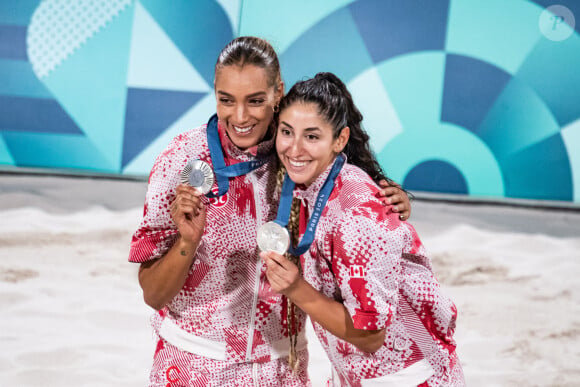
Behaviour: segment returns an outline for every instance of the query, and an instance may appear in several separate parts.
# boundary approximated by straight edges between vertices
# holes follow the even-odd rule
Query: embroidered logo
[[[212,206],[217,207],[222,207],[226,205],[228,201],[228,194],[227,191],[224,195],[214,198],[209,198],[209,201]],[[212,188],[212,192],[216,195],[218,194],[218,189],[219,188],[216,187]]]
[[[360,265],[353,265],[351,266],[350,267],[350,277],[353,278],[364,278],[365,274],[364,269],[364,267]]]

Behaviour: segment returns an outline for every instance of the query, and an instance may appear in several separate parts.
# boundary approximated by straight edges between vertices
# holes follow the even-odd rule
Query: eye
[[[288,136],[290,136],[291,133],[290,130],[289,130],[285,128],[281,128],[279,131],[281,135]]]
[[[220,97],[219,100],[219,102],[226,105],[231,104],[233,103],[232,99],[227,97]]]
[[[311,141],[315,141],[319,139],[320,138],[316,135],[312,134],[307,134],[309,135],[306,135],[307,140]]]
[[[265,99],[259,98],[254,98],[256,99],[252,99],[248,102],[252,105],[257,106],[262,105],[265,101]]]

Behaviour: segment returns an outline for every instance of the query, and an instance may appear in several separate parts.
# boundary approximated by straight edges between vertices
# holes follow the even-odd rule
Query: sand
[[[0,386],[146,386],[154,346],[149,319],[153,311],[144,304],[136,275],[138,266],[127,262],[130,237],[140,219],[146,185],[143,181],[33,175],[0,174],[0,355]],[[580,384],[580,216],[579,210],[514,208],[502,205],[484,205],[445,203],[416,200],[411,218],[432,257],[437,277],[458,305],[459,315],[457,333],[458,351],[469,386],[511,386],[520,384],[543,386],[571,386]],[[316,339],[310,332],[311,376],[314,386],[323,386],[330,366]]]

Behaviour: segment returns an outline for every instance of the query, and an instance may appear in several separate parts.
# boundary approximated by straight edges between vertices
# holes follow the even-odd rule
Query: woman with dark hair
[[[289,226],[290,234],[295,237],[286,257],[270,250],[260,254],[267,266],[266,274],[273,289],[283,294],[295,305],[310,316],[316,333],[333,366],[333,384],[343,386],[415,386],[464,385],[462,370],[455,351],[456,345],[453,339],[457,312],[454,303],[445,296],[433,274],[430,261],[414,228],[390,211],[386,213],[374,194],[378,189],[369,176],[384,176],[379,165],[360,161],[372,159],[367,136],[361,126],[362,117],[344,84],[332,73],[319,73],[314,78],[297,83],[281,101],[276,145],[278,156],[286,171],[276,223]]]
[[[284,91],[278,59],[271,45],[261,38],[241,37],[233,40],[223,49],[216,63],[214,84],[218,112],[208,123],[177,136],[157,158],[151,171],[143,218],[132,240],[129,261],[140,263],[139,280],[146,303],[158,311],[151,320],[159,339],[150,376],[151,385],[223,386],[250,385],[302,386],[310,384],[307,372],[308,355],[302,327],[305,316],[298,311],[297,325],[290,336],[285,324],[287,299],[271,289],[257,254],[256,234],[258,227],[274,218],[279,194],[275,184],[278,166],[274,150],[275,114]],[[192,176],[200,177],[209,190],[205,195],[187,183]],[[403,215],[408,215],[409,205],[406,195],[396,193],[391,198],[398,202]],[[205,167],[193,170],[193,160],[206,162]],[[212,181],[206,169],[214,170],[216,182]],[[290,349],[293,356],[290,365],[288,359]],[[401,192],[395,186],[389,191]]]

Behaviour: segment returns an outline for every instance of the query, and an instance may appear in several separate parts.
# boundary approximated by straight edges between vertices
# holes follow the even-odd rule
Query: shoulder
[[[366,218],[370,221],[376,224],[384,212],[384,207],[377,196],[378,188],[366,173],[359,168],[353,165],[345,164],[341,170],[335,182],[334,188],[328,199],[324,213],[325,217],[332,225],[333,232],[356,222],[357,218]]]
[[[356,166],[347,163],[343,167],[336,181],[333,196],[344,202],[345,209],[357,207],[366,203],[374,203],[381,204],[376,195],[380,189],[378,187],[364,171]]]
[[[208,151],[206,128],[205,124],[198,127],[179,134],[175,136],[164,150],[160,153],[160,157],[168,157],[184,155],[188,155],[191,157],[198,158]]]
[[[391,233],[396,230],[397,236],[405,235],[407,239],[414,231],[411,225],[401,221],[396,213],[390,211],[389,207],[385,207],[379,197],[379,188],[369,176],[361,169],[353,165],[345,164],[336,182],[334,191],[329,200],[329,210],[335,222],[335,226],[339,229],[345,228],[353,232],[364,229],[367,233]]]

